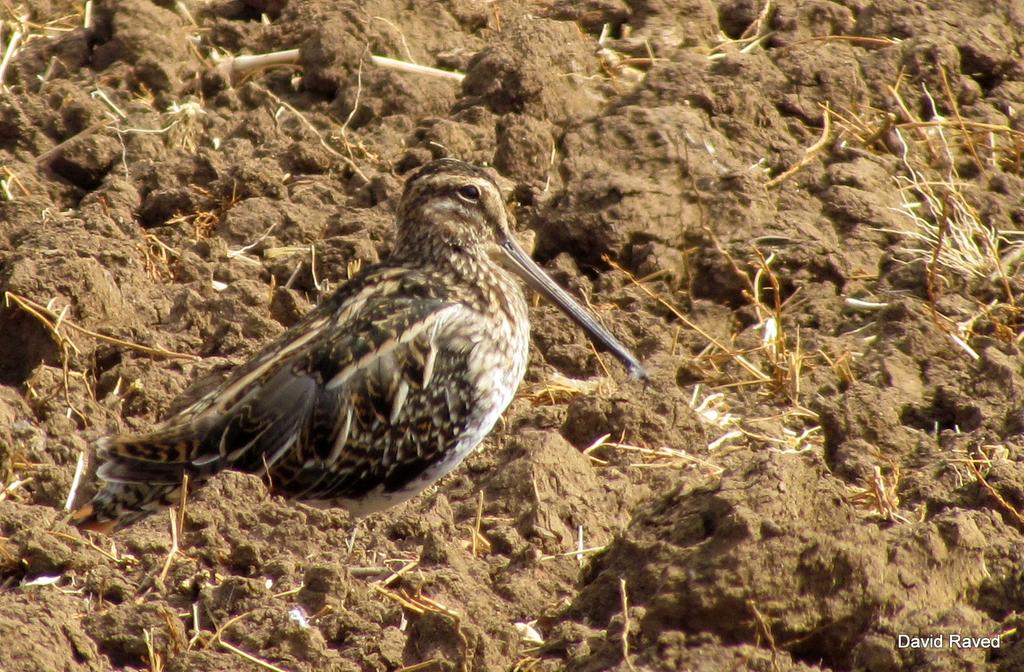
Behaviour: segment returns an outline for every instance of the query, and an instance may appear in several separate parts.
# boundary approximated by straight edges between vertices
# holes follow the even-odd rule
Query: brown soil
[[[215,0],[95,2],[87,30],[77,1],[0,2],[2,52],[18,29],[0,99],[0,374],[0,670],[254,670],[252,657],[284,670],[560,670],[1023,670],[1024,372],[1020,232],[1024,230],[1023,3],[803,0],[781,3],[641,0],[452,2]],[[109,539],[82,534],[62,521],[77,461],[102,434],[147,428],[303,315],[325,289],[386,252],[403,173],[445,154],[495,166],[507,180],[521,228],[535,232],[536,256],[640,355],[652,375],[647,385],[630,380],[550,306],[536,306],[530,373],[499,430],[451,477],[413,502],[355,525],[343,511],[319,511],[269,496],[256,478],[226,473],[188,499],[178,554],[172,555],[168,516],[155,516]],[[212,56],[297,49],[300,62],[229,81]],[[373,67],[370,53],[466,72],[463,84]],[[899,635],[947,637],[943,648],[900,648]],[[952,635],[1001,638],[999,647],[950,648]],[[77,329],[194,357],[167,357]]]

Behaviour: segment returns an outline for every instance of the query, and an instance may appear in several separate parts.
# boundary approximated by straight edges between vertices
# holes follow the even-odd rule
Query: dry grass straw
[[[173,654],[183,650],[189,651],[195,648],[200,650],[208,647],[211,643],[259,668],[276,672],[289,672],[288,670],[250,653],[226,640],[224,634],[227,628],[252,615],[256,610],[249,611],[233,617],[218,626],[214,624],[216,629],[212,632],[203,629],[199,621],[199,614],[198,603],[193,603],[191,612],[193,635],[186,643],[177,636],[177,629],[172,627],[168,621],[168,631],[172,633]],[[170,615],[165,612],[165,616],[170,622]]]
[[[339,152],[330,145],[324,136],[310,120],[299,110],[282,99],[265,87],[261,87],[261,91],[279,107],[277,113],[274,114],[275,119],[279,118],[282,111],[288,111],[298,119],[304,127],[312,133],[318,140],[320,145],[330,154],[341,161],[351,170],[365,181],[370,180],[353,159]]]
[[[162,672],[165,664],[164,655],[156,649],[155,641],[152,628],[146,628],[143,632],[150,672]]]
[[[78,355],[80,351],[75,342],[59,331],[61,325],[66,323],[69,327],[74,325],[64,319],[70,306],[65,306],[58,314],[52,310],[50,305],[44,306],[10,292],[5,292],[5,305],[10,308],[12,303],[40,321],[58,347],[60,354],[64,398],[69,415],[73,414],[85,422],[89,421],[86,415],[79,410],[72,400],[71,389],[71,370],[70,363],[73,354]]]
[[[848,486],[851,492],[848,500],[857,508],[867,511],[883,520],[907,523],[911,522],[907,517],[900,513],[900,501],[898,494],[901,478],[901,472],[898,465],[894,463],[889,474],[884,474],[881,468],[875,464],[873,468],[873,475],[863,486]]]
[[[147,274],[154,280],[161,282],[170,282],[174,277],[171,267],[171,260],[180,256],[177,250],[169,246],[152,233],[147,231],[142,234],[143,242],[138,243],[138,247],[142,253],[144,265]]]
[[[907,175],[895,176],[902,202],[898,212],[908,220],[908,228],[888,231],[905,238],[903,250],[913,258],[928,261],[930,274],[946,271],[972,278],[998,280],[1009,298],[1012,294],[1000,256],[1000,248],[1011,244],[1005,234],[982,220],[967,198],[968,185],[959,179],[955,166],[956,161],[943,128],[938,126],[934,131],[948,152],[949,172],[945,177],[935,177],[914,153],[913,146],[898,129],[893,130],[902,148],[901,158]]]
[[[16,554],[9,549],[8,537],[0,536],[0,573],[6,573],[10,570],[18,566],[19,560]]]
[[[289,672],[286,669],[273,664],[268,661],[251,654],[227,641],[223,637],[224,630],[235,623],[248,616],[250,612],[234,617],[215,629],[214,640],[218,646],[260,668],[268,670],[272,672]]]
[[[168,141],[171,146],[182,148],[191,153],[196,151],[200,136],[203,130],[200,124],[200,118],[207,113],[201,103],[194,100],[188,100],[184,102],[173,102],[168,108],[164,115],[171,120],[163,131],[168,133]]]
[[[377,585],[386,588],[403,578],[407,574],[418,567],[420,562],[419,556],[411,559],[397,559],[403,563],[399,569],[390,572],[385,578],[372,582],[373,585]],[[388,570],[377,567],[365,568],[378,574]],[[385,561],[386,563],[391,561]]]
[[[624,661],[628,669],[632,672],[637,672],[630,653],[629,638],[631,623],[629,612],[627,589],[627,584],[625,578],[619,577],[619,583],[620,595],[623,618],[623,628],[621,642],[621,650]]]
[[[32,194],[25,186],[14,170],[7,166],[3,166],[0,171],[4,176],[0,180],[0,196],[3,200],[12,201],[17,198],[13,190],[16,187],[20,192],[22,196],[28,197]]]
[[[767,29],[774,11],[775,3],[771,0],[765,0],[756,18],[744,31],[738,39],[724,40],[714,47],[708,57],[711,61],[725,58],[734,50],[742,54],[749,53],[755,50],[775,33]]]
[[[165,222],[165,226],[189,226],[192,230],[192,239],[197,242],[209,238],[222,219],[222,215],[232,208],[239,200],[236,194],[232,193],[225,203],[215,209],[199,209],[191,213],[176,213]],[[178,257],[177,251],[153,237],[158,248],[158,253],[165,264],[169,264],[168,256]],[[206,199],[212,200],[214,196],[211,192],[198,185],[190,184],[188,188]]]
[[[898,238],[897,257],[901,262],[921,264],[926,270],[927,305],[934,324],[946,334],[955,348],[976,361],[980,357],[970,344],[979,322],[986,321],[989,333],[1006,342],[1020,343],[1024,337],[1024,308],[1015,288],[1014,275],[1024,253],[1024,234],[985,220],[972,203],[980,185],[960,176],[964,165],[980,176],[1002,171],[1020,175],[1024,170],[1024,134],[1008,126],[964,119],[944,68],[940,70],[942,91],[939,100],[923,83],[917,93],[929,111],[926,119],[913,111],[921,105],[907,103],[907,83],[902,73],[888,90],[894,104],[891,110],[866,108],[836,112],[840,141],[876,153],[898,156],[903,174],[893,176],[901,203],[895,210],[903,226],[882,229]],[[894,465],[886,475],[878,465],[869,481],[853,488],[852,502],[885,520],[908,521],[899,511],[899,468]],[[1024,516],[989,483],[983,472],[992,462],[980,449],[977,454],[949,461],[961,484],[972,478],[1016,524],[1024,526]],[[975,309],[970,314],[942,312],[939,299],[950,287],[975,303]],[[959,470],[962,463],[968,467],[969,476]]]
[[[70,305],[66,306],[58,312],[53,309],[54,299],[45,306],[13,292],[4,292],[5,306],[18,308],[35,318],[41,323],[59,349],[63,381],[63,394],[69,417],[76,416],[85,424],[89,424],[89,419],[76,405],[72,400],[71,389],[71,361],[73,357],[81,354],[81,350],[75,342],[60,329],[64,327],[99,341],[136,351],[151,357],[197,361],[201,358],[191,354],[174,352],[160,347],[147,346],[115,337],[105,335],[78,325],[66,318]],[[83,376],[76,371],[74,375]],[[89,386],[90,393],[93,386]]]
[[[527,656],[515,662],[517,663],[511,668],[511,672],[537,672],[542,669],[546,670],[547,668],[543,666],[544,659],[534,656]]]
[[[428,670],[443,669],[444,665],[442,660],[437,658],[431,658],[429,660],[407,666],[404,666],[395,670],[395,672],[424,672]]]
[[[605,545],[590,547],[583,547],[579,545],[574,550],[546,555],[543,555],[537,560],[541,562],[549,562],[557,559],[566,558],[573,558],[577,560],[577,564],[581,566],[587,557],[604,552],[609,546]]]
[[[922,119],[905,100],[905,81],[902,74],[889,89],[895,108],[887,111],[868,108],[836,112],[837,124],[842,141],[873,152],[894,154],[900,158],[903,174],[894,176],[901,200],[896,210],[904,225],[882,230],[899,237],[898,258],[905,263],[922,263],[927,270],[928,304],[936,325],[946,333],[954,345],[975,360],[979,357],[970,344],[980,317],[1003,341],[1020,343],[1024,336],[1024,307],[1016,291],[1014,278],[1024,256],[1024,233],[985,220],[972,203],[980,187],[975,181],[964,180],[960,174],[961,166],[973,164],[972,171],[982,175],[1003,171],[1019,175],[1024,173],[1024,133],[1004,125],[977,122],[963,117],[944,70],[942,70],[942,107],[927,86],[921,85],[920,95],[930,109],[930,116]],[[937,306],[944,291],[951,286],[963,292],[977,304],[974,314],[943,314]],[[950,110],[948,115],[941,114],[940,107]]]
[[[223,54],[215,54],[216,69],[230,82],[237,83],[254,73],[276,67],[299,68],[299,49],[290,49],[265,54],[234,56]],[[370,54],[369,60],[374,66],[403,73],[447,80],[460,84],[465,77],[463,73],[440,69],[388,57]]]
[[[630,444],[623,439],[616,441],[609,441],[611,434],[605,434],[594,441],[591,445],[584,449],[582,453],[598,465],[607,465],[608,462],[594,455],[595,451],[613,451],[626,453],[636,457],[634,461],[629,462],[627,466],[635,468],[668,468],[699,467],[711,475],[716,476],[722,473],[722,469],[713,463],[693,455],[682,449],[666,447],[651,448]]]
[[[9,498],[15,501],[21,500],[21,495],[27,501],[31,495],[23,488],[34,480],[32,476],[24,476],[22,472],[54,466],[26,461],[23,445],[14,444],[6,446],[0,446],[0,502]]]
[[[479,493],[475,519],[471,531],[471,545],[470,543],[471,554],[476,557],[490,553],[491,549],[491,544],[487,538],[483,536],[481,530],[483,518],[484,502],[485,495],[482,489]]]
[[[794,335],[792,349],[788,343],[784,330],[782,289],[781,284],[771,266],[775,258],[774,253],[766,258],[756,246],[752,249],[756,256],[757,264],[754,278],[750,281],[747,296],[754,308],[762,333],[763,355],[769,364],[773,382],[777,390],[785,394],[793,405],[799,404],[800,395],[800,376],[803,363],[803,359],[800,354],[800,338],[799,331]],[[766,302],[764,296],[770,291],[770,304]],[[795,293],[785,301],[793,300]]]
[[[752,614],[757,625],[757,631],[755,641],[759,646],[763,637],[772,653],[772,670],[782,670],[778,660],[778,650],[774,635],[772,631],[771,626],[767,619],[752,599],[747,599],[745,602],[748,609]]]
[[[189,474],[183,474],[179,497],[179,502],[177,506],[168,509],[170,527],[171,545],[161,571],[158,576],[159,583],[163,584],[175,557],[180,554],[179,540],[184,528],[187,501],[189,490]]]
[[[402,589],[393,590],[385,586],[380,582],[370,583],[372,589],[383,596],[394,601],[413,613],[421,616],[428,613],[433,613],[441,615],[451,620],[461,631],[461,615],[456,611],[435,600],[420,593],[411,594]]]
[[[420,593],[410,594],[402,590],[392,590],[375,583],[370,586],[381,595],[397,603],[406,610],[420,616],[431,613],[444,617],[452,623],[456,634],[459,639],[460,653],[459,670],[469,670],[469,642],[462,626],[462,617],[458,612],[435,600]]]
[[[810,163],[818,153],[828,145],[832,137],[831,116],[831,109],[827,103],[822,107],[823,113],[823,126],[821,135],[818,140],[806,149],[803,156],[795,163],[778,175],[765,182],[765,188],[771,189],[776,187]]]
[[[72,481],[64,507],[65,511],[70,512],[77,498],[77,492],[85,471],[86,461],[86,456],[84,451],[80,451],[76,462],[76,466]]]
[[[40,21],[31,21],[28,3],[20,3],[13,5],[5,1],[0,7],[0,90],[6,90],[6,76],[9,66],[16,58],[20,50],[33,41],[41,39],[50,39],[71,31],[83,25],[88,28],[91,3],[86,2],[82,12],[71,13]]]
[[[711,231],[705,230],[716,248],[747,285],[744,295],[754,308],[759,321],[754,327],[762,332],[761,345],[755,349],[743,350],[733,346],[733,337],[727,340],[712,334],[685,316],[681,309],[610,259],[604,259],[614,269],[623,274],[631,283],[672,313],[675,318],[705,339],[708,345],[693,360],[695,364],[704,368],[712,394],[702,397],[699,386],[695,388],[690,405],[706,424],[724,432],[708,445],[710,450],[738,439],[754,441],[787,452],[798,452],[821,445],[816,413],[803,406],[800,382],[809,358],[802,350],[799,332],[791,337],[785,330],[784,311],[792,297],[783,301],[781,284],[772,267],[774,256],[765,257],[759,249],[753,248],[753,275],[743,271],[735,260],[719,243]],[[757,397],[765,397],[781,403],[781,411],[766,417],[759,417],[749,410],[752,404],[739,394],[744,389],[757,391]]]
[[[422,616],[430,613],[441,616],[451,622],[459,641],[461,658],[458,664],[458,670],[468,670],[470,663],[469,654],[470,646],[462,625],[462,616],[455,610],[448,607],[442,603],[419,592],[411,593],[404,589],[392,587],[408,573],[419,566],[419,558],[414,558],[383,579],[371,582],[370,587],[373,591],[398,604],[407,611],[418,616]],[[481,516],[483,499],[481,496],[478,512]],[[416,664],[418,665],[433,664],[432,660]],[[422,669],[412,665],[412,669]]]
[[[171,351],[158,346],[148,346],[103,334],[78,325],[66,318],[68,305],[58,313],[52,309],[52,301],[46,306],[11,292],[4,292],[6,306],[14,305],[36,318],[42,323],[63,352],[80,354],[80,350],[72,340],[59,330],[63,326],[99,341],[139,352],[155,358],[180,359],[198,361],[200,357],[190,354]]]
[[[99,546],[90,540],[84,537],[71,535],[55,530],[47,530],[46,532],[53,536],[79,545],[88,547],[116,564],[127,567],[137,564],[138,560],[133,555],[119,553],[113,541],[111,541],[111,548],[109,551]]]
[[[628,86],[636,85],[645,77],[646,71],[657,62],[666,60],[656,58],[650,43],[645,38],[644,43],[647,53],[647,57],[636,57],[627,55],[611,47],[611,39],[612,25],[607,23],[602,26],[602,30],[597,41],[598,46],[597,53],[604,74],[617,90],[621,90],[619,82],[624,80]],[[628,24],[621,27],[624,39],[630,33]]]
[[[968,466],[975,480],[983,490],[989,494],[1014,523],[1024,528],[1024,514],[1004,497],[988,480],[983,471],[988,472],[991,468],[993,458],[980,449],[976,453],[964,461]]]
[[[297,118],[306,129],[312,133],[327,152],[344,163],[350,170],[365,181],[369,179],[356,162],[354,146],[361,155],[376,161],[376,157],[360,142],[353,143],[349,138],[348,130],[354,116],[358,109],[363,90],[362,83],[363,65],[366,60],[376,67],[418,76],[444,79],[460,84],[464,78],[464,74],[416,64],[410,60],[406,61],[365,53],[358,66],[355,105],[341,126],[340,135],[346,154],[339,152],[327,140],[324,135],[302,112],[283,100],[265,87],[260,87],[261,91],[279,106],[274,118],[278,119],[283,111],[287,111]],[[218,72],[229,82],[236,84],[255,73],[277,67],[300,68],[299,49],[290,49],[266,54],[235,56],[214,52],[213,57]],[[380,17],[371,17],[379,19],[392,26],[394,25]],[[402,34],[403,45],[406,40]]]
[[[556,371],[542,381],[524,386],[522,394],[534,404],[540,406],[565,404],[578,396],[606,392],[611,384],[608,376],[596,379],[575,379],[567,377]]]
[[[711,346],[725,353],[752,376],[757,383],[768,382],[772,378],[747,358],[743,352],[734,349],[728,344],[714,336],[686,317],[681,310],[672,303],[648,287],[646,283],[642,282],[609,257],[605,256],[603,260],[615,270],[625,275],[628,280],[645,294],[670,311],[675,318],[707,340]]]
[[[286,669],[276,665],[247,652],[225,640],[221,636],[219,632],[216,641],[220,647],[249,662],[263,669],[269,670],[272,672],[289,672]]]
[[[355,146],[349,137],[349,128],[356,114],[359,110],[363,94],[363,67],[365,60],[366,51],[364,51],[364,57],[360,59],[357,71],[356,82],[356,91],[355,98],[350,111],[340,129],[340,134],[342,142],[351,161],[355,163],[354,147],[359,150],[361,155],[375,161],[380,160],[360,140],[356,140]],[[406,42],[403,34],[402,38],[403,44]]]

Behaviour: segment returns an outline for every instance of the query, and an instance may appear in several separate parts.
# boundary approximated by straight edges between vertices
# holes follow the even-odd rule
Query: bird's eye
[[[466,185],[461,187],[457,190],[457,194],[463,199],[470,202],[477,202],[480,198],[480,190],[474,185]]]

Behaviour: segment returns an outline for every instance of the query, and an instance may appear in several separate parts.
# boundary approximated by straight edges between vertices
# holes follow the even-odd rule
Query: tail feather
[[[211,410],[174,417],[149,434],[115,436],[101,439],[97,445],[101,464],[96,474],[106,482],[91,502],[80,508],[72,515],[71,522],[81,528],[108,531],[117,530],[157,510],[176,503],[183,478],[187,475],[194,484],[205,481],[221,470],[231,468],[251,473],[261,473],[274,465],[296,442],[315,402],[320,383],[313,376],[296,374],[291,367],[283,367],[278,373],[245,395],[225,412]]]
[[[180,500],[181,484],[154,486],[139,484],[108,483],[93,499],[72,513],[68,522],[82,529],[110,534],[169,506],[176,504]]]
[[[146,436],[126,436],[105,438],[98,443],[99,454],[103,461],[96,473],[99,477],[110,483],[167,485],[180,483],[186,473],[192,478],[202,478],[219,470],[219,461],[215,459],[202,462],[186,459],[196,451],[185,442],[176,437]]]
[[[105,483],[92,500],[71,513],[69,522],[79,528],[110,534],[179,501],[182,481],[187,474],[194,484],[207,479],[219,470],[219,461],[211,461],[198,465],[194,461],[173,459],[193,455],[195,446],[189,446],[188,437],[178,433],[163,432],[146,435],[127,435],[103,438],[97,443],[98,455],[102,462],[96,473]]]

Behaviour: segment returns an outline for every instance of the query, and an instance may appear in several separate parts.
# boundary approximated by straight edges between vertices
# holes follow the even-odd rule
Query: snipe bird
[[[70,520],[82,528],[110,532],[178,501],[184,474],[196,485],[227,468],[261,475],[279,493],[303,501],[344,507],[359,516],[406,501],[452,470],[488,435],[524,377],[528,357],[529,329],[527,302],[515,276],[558,307],[589,334],[592,340],[624,363],[635,378],[647,375],[633,355],[586,310],[548,277],[513,238],[509,215],[495,180],[484,169],[457,160],[441,159],[422,167],[408,178],[397,211],[397,238],[388,260],[363,270],[227,378],[217,389],[147,433],[112,436],[98,441],[99,477],[106,482],[93,500],[76,511]]]

